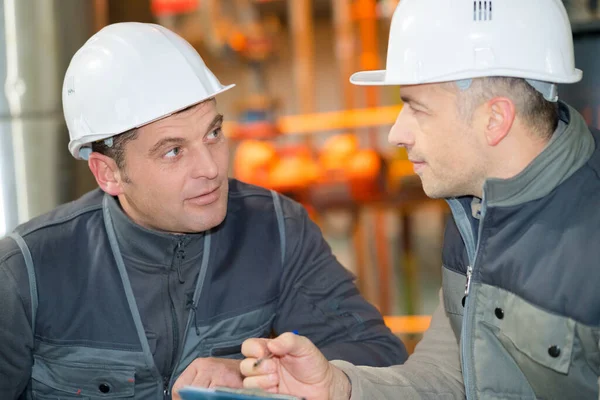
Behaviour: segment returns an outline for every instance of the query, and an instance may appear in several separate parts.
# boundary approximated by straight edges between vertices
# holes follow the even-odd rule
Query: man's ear
[[[120,195],[123,191],[123,182],[122,175],[115,161],[111,158],[97,152],[92,152],[89,156],[88,161],[88,165],[98,184],[101,189],[110,195],[115,196]]]
[[[505,97],[495,97],[487,102],[486,107],[488,112],[487,115],[487,123],[485,127],[485,135],[488,145],[495,146],[499,144],[508,134],[512,126],[516,116],[516,111],[514,103],[509,99]]]

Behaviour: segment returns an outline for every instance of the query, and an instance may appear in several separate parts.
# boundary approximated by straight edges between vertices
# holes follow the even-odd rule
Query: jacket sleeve
[[[324,239],[319,228],[312,222],[303,206],[281,195],[285,227],[285,252],[278,311],[274,326],[275,334],[296,330],[300,334],[307,337],[317,345],[327,358],[345,360],[358,365],[385,366],[403,363],[407,357],[406,349],[400,340],[385,326],[381,314],[361,296],[354,282],[354,276],[339,263]]]
[[[448,318],[444,310],[443,303],[442,300],[434,313],[429,328],[405,364],[386,368],[357,367],[342,361],[331,362],[347,374],[352,384],[352,392],[351,399],[410,399],[465,399],[465,394],[459,354],[459,347]]]
[[[31,376],[33,340],[30,318],[31,314],[28,277],[22,256],[13,239],[5,238],[0,241],[0,399],[18,399],[25,391]]]

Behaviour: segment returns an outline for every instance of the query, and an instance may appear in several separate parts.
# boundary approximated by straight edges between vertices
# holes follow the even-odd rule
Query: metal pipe
[[[315,70],[314,60],[315,52],[312,0],[294,0],[288,2],[288,12],[290,23],[290,29],[292,40],[295,82],[296,88],[296,96],[298,100],[298,109],[301,114],[307,114],[315,111]]]
[[[0,74],[4,82],[4,90],[0,96],[0,237],[8,233],[18,224],[52,209],[58,205],[72,199],[74,186],[72,177],[73,161],[67,150],[68,136],[63,116],[61,100],[62,80],[72,54],[89,38],[94,28],[94,3],[89,1],[71,0],[5,0],[0,3]]]
[[[354,27],[352,17],[352,10],[350,0],[332,0],[333,17],[335,36],[335,53],[340,71],[343,100],[345,109],[350,109],[355,107],[354,96],[354,86],[350,83],[349,78],[356,69],[354,64],[355,56],[355,40]]]

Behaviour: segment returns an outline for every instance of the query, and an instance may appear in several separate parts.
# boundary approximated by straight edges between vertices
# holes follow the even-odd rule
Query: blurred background
[[[97,186],[85,162],[76,162],[67,151],[68,136],[62,115],[61,92],[63,76],[72,55],[94,33],[107,24],[126,21],[153,22],[171,29],[192,43],[223,84],[235,83],[238,87],[219,96],[217,105],[226,118],[225,131],[231,145],[231,177],[279,191],[301,202],[320,227],[339,260],[356,275],[359,289],[386,317],[386,322],[412,348],[428,325],[441,282],[441,250],[444,222],[449,215],[445,202],[426,198],[404,151],[387,145],[387,134],[402,107],[398,87],[355,87],[349,83],[350,74],[358,70],[384,69],[390,19],[399,0],[0,0],[0,72],[5,82],[0,101],[0,237],[12,230],[17,224],[74,199]],[[560,89],[560,96],[582,112],[590,125],[600,128],[600,39],[600,8],[597,0],[564,0],[573,26],[578,67],[584,70],[583,82]]]

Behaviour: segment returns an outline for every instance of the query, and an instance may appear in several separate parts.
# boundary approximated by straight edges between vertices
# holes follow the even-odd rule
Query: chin
[[[435,186],[431,186],[423,185],[423,189],[425,193],[429,198],[436,199],[445,199],[464,196],[469,194],[463,191],[453,188]]]
[[[220,205],[213,207],[209,210],[204,210],[201,212],[189,216],[188,223],[191,223],[188,229],[191,232],[201,232],[209,230],[218,226],[223,223],[225,219],[227,210],[227,204],[225,203],[224,205]]]
[[[447,198],[447,196],[445,196],[442,194],[441,194],[431,191],[424,190],[426,196],[432,199],[440,199]]]
[[[429,185],[422,181],[422,184],[423,190],[427,196],[428,197],[434,199],[439,199],[451,197],[446,191],[441,189],[440,187],[436,187],[436,185]]]

